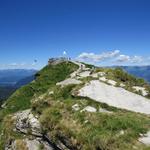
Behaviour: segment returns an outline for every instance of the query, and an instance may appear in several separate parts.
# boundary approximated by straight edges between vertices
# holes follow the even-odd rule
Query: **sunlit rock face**
[[[96,101],[108,104],[108,105],[123,109],[129,110],[135,112],[143,113],[146,114],[150,114],[150,101],[146,98],[142,96],[135,94],[124,89],[123,88],[111,86],[99,81],[100,80],[93,80],[87,85],[86,85],[78,91],[78,96],[88,97]]]

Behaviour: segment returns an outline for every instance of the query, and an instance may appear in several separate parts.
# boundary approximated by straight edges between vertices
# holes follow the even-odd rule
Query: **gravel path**
[[[70,61],[73,63],[79,66],[79,68],[70,75],[71,78],[75,78],[77,75],[78,74],[84,69],[85,69],[85,65],[79,62],[75,61]]]

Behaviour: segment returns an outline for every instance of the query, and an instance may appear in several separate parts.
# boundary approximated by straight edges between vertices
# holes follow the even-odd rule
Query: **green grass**
[[[71,73],[77,69],[77,66],[69,62],[64,62],[54,66],[47,66],[37,73],[36,76],[35,82],[33,82],[21,88],[14,93],[7,101],[7,109],[11,112],[15,112],[17,111],[26,109],[30,107],[31,101],[31,100],[34,96],[35,95],[39,95],[46,92],[49,88],[55,86],[56,83],[63,80],[67,78],[70,74]]]
[[[81,149],[94,149],[92,150],[101,149],[105,149],[116,150],[117,148],[120,150],[124,150],[124,148],[132,150],[132,145],[134,141],[138,138],[140,133],[144,133],[148,132],[150,120],[146,117],[138,114],[125,111],[118,111],[111,114],[99,113],[92,113],[76,111],[72,111],[71,106],[76,103],[83,104],[82,100],[74,100],[68,99],[63,102],[58,100],[51,100],[52,102],[51,106],[46,109],[43,109],[43,112],[41,113],[40,120],[44,131],[46,131],[56,142],[60,137],[64,137],[70,142],[72,146],[77,148],[80,144]],[[123,130],[125,135],[118,135]]]
[[[123,69],[119,68],[111,69],[113,68],[107,68],[106,70],[104,69],[106,73],[108,79],[112,79],[117,81],[120,82],[124,83],[130,86],[142,86],[146,85],[146,83],[144,79],[138,78],[134,76],[127,73],[128,72],[123,71]]]
[[[78,68],[78,66],[70,62],[62,62],[62,63],[52,66],[53,65],[49,66],[51,65],[45,67],[40,71],[36,74],[36,76],[35,81],[21,88],[14,93],[6,102],[6,104],[7,104],[5,109],[1,109],[0,112],[0,122],[1,120],[0,127],[0,134],[2,131],[5,127],[2,123],[5,117],[7,117],[7,115],[14,113],[18,111],[23,110],[30,108],[31,108],[31,100],[46,92],[49,89],[55,86],[56,83],[65,79],[74,71]],[[2,147],[2,143],[4,142],[0,141],[0,148]]]
[[[96,68],[94,72],[96,73],[97,72],[105,72],[106,74],[106,78],[109,79],[113,80],[117,82],[116,86],[120,86],[121,83],[125,85],[125,87],[124,88],[129,91],[133,92],[137,94],[142,95],[142,92],[141,91],[137,91],[131,87],[136,86],[144,87],[148,93],[149,94],[145,97],[150,98],[150,84],[145,81],[144,79],[140,78],[138,78],[130,74],[129,74],[126,72],[121,68]]]
[[[59,140],[63,138],[67,139],[68,142],[72,148],[78,149],[91,150],[89,149],[98,150],[98,149],[105,150],[132,150],[134,145],[138,145],[139,150],[143,150],[145,147],[137,142],[138,136],[139,138],[140,133],[144,134],[149,130],[150,126],[150,118],[146,116],[140,114],[134,113],[108,106],[108,105],[92,101],[91,99],[79,97],[75,98],[70,95],[71,91],[74,86],[71,85],[65,87],[61,89],[58,88],[51,97],[47,95],[44,99],[48,100],[46,106],[44,103],[41,108],[42,100],[37,102],[36,108],[40,108],[40,120],[43,128],[43,132],[49,133],[47,134],[52,138],[53,142],[57,142]],[[85,107],[89,105],[98,109],[101,107],[114,112],[112,114],[98,113],[79,112]],[[77,111],[73,111],[71,107],[75,104],[79,104],[81,110]],[[125,131],[123,135],[120,134],[121,131]],[[39,112],[35,110],[35,114]]]
[[[150,118],[144,115],[123,110],[108,106],[108,105],[103,103],[99,103],[87,98],[72,96],[71,92],[75,91],[83,85],[70,85],[63,88],[56,86],[56,83],[61,81],[67,78],[74,71],[79,67],[69,62],[65,62],[54,66],[47,66],[40,71],[36,75],[35,81],[23,87],[18,90],[8,99],[7,104],[7,108],[0,111],[0,131],[5,133],[5,136],[0,139],[0,149],[3,149],[4,144],[6,143],[7,139],[15,139],[22,138],[20,135],[13,132],[13,124],[9,115],[18,111],[26,109],[31,108],[33,113],[39,116],[42,127],[42,131],[50,137],[54,143],[60,141],[67,145],[72,149],[81,150],[133,150],[133,146],[137,146],[139,150],[146,150],[150,148],[143,145],[137,141],[141,133],[143,134],[147,132],[150,128]],[[119,70],[99,68],[95,70],[96,72],[99,70],[106,72],[107,77],[116,81],[126,83],[129,87],[132,85],[142,85],[143,81],[135,78]],[[81,110],[87,106],[92,106],[97,109],[97,113],[81,112]],[[99,108],[104,108],[108,110],[114,112],[110,114],[98,112]],[[79,111],[72,110],[72,106],[77,103],[80,107]],[[90,81],[92,78],[89,77],[82,80],[83,84]],[[54,91],[55,94],[49,95],[49,91]],[[41,99],[38,97],[42,95],[44,97]],[[123,130],[124,134],[120,134]]]

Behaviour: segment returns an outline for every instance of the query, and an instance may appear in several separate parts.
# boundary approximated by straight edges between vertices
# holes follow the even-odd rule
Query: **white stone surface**
[[[98,72],[98,75],[101,76],[101,77],[106,75],[106,73],[104,72]]]
[[[150,100],[144,97],[128,91],[122,88],[118,87],[111,86],[101,82],[98,80],[93,80],[87,85],[86,85],[78,91],[78,96],[88,97],[96,101],[108,104],[108,105],[124,109],[132,111],[146,114],[150,114]]]
[[[57,83],[56,85],[59,85],[63,87],[71,84],[79,84],[83,83],[79,80],[71,78],[69,78],[65,80]]]
[[[121,130],[119,134],[122,135],[126,134],[125,133],[124,130]]]
[[[141,91],[143,96],[149,95],[148,94],[148,93],[144,87],[137,86],[133,86],[133,90],[134,89],[137,91]]]
[[[104,77],[106,75],[105,72],[96,72],[98,73],[94,73],[88,76],[90,76],[96,78],[100,77]]]
[[[29,123],[31,127],[32,133],[37,133],[38,130],[38,133],[41,129],[41,126],[39,120],[36,118],[34,116],[31,112],[28,117]]]
[[[32,134],[39,135],[41,135],[41,128],[39,120],[32,114],[30,109],[27,110],[25,110],[21,112],[19,112],[15,115],[16,121],[16,129],[20,131],[20,132],[27,133],[28,133],[29,128],[32,132]]]
[[[96,112],[97,111],[96,108],[95,108],[91,106],[87,106],[82,110],[81,111],[81,112],[85,111],[90,112]]]
[[[84,71],[78,74],[80,77],[80,78],[84,78],[90,76],[91,71]]]
[[[120,83],[120,87],[125,87],[126,85],[122,83]]]
[[[100,76],[99,80],[105,82],[106,82],[111,85],[115,86],[117,82],[113,80],[108,79],[107,80],[105,76],[101,77]]]
[[[43,145],[43,149],[46,150],[54,150],[48,143],[39,138],[35,139],[31,140],[27,139],[24,140],[26,143],[28,150],[39,150],[41,143]]]
[[[116,136],[118,137],[124,135],[126,133],[124,132],[126,131],[122,130],[118,132]]]
[[[105,78],[107,77],[100,77],[99,80],[105,82],[109,79],[107,79]]]
[[[98,73],[94,73],[90,75],[90,76],[94,78],[98,78],[99,77]]]
[[[81,71],[85,70],[86,66],[85,68],[85,65],[79,62],[75,61],[70,61],[73,63],[79,66],[79,68],[70,75],[71,78],[75,78]]]
[[[44,99],[45,95],[46,97],[46,92],[45,94],[40,95],[37,100],[37,101],[40,100]]]
[[[109,111],[103,108],[101,108],[100,107],[99,112],[103,113],[107,113],[110,114],[114,112],[110,111]]]
[[[98,73],[94,73],[90,76],[97,78],[100,77],[104,77],[106,75],[105,72],[96,72]]]
[[[115,86],[117,82],[113,80],[108,80],[107,83],[109,83],[111,85]]]
[[[71,78],[75,78],[79,79],[91,76],[92,77],[98,78],[97,77],[105,75],[105,73],[104,72],[100,72],[91,74],[91,69],[86,67],[85,65],[81,63],[76,61],[72,61],[72,63],[74,63],[79,66],[78,70],[77,70],[70,75]]]
[[[84,71],[88,71],[92,69],[84,67],[83,69]]]
[[[74,111],[78,111],[80,109],[79,104],[76,104],[72,106],[72,108]]]
[[[30,150],[39,150],[41,144],[43,145],[43,149],[46,150],[54,150],[49,144],[41,139],[42,138],[29,139],[25,138],[27,139],[21,139],[20,138],[19,143],[22,143],[24,145],[25,149]],[[16,140],[14,141],[8,145],[5,146],[5,150],[22,150],[18,148],[21,148],[19,147],[18,146],[18,140]]]
[[[49,91],[48,93],[49,95],[53,95],[54,93],[54,91]]]
[[[7,105],[5,101],[1,106],[1,108],[6,108]]]
[[[150,131],[143,137],[139,138],[139,141],[144,144],[148,146],[150,146]]]
[[[26,147],[27,145],[28,150],[38,150],[40,145],[39,141],[35,140],[30,140],[26,139],[25,141],[26,143]]]

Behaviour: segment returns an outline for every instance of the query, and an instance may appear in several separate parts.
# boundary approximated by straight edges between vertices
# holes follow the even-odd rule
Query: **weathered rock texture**
[[[78,96],[88,97],[96,101],[108,104],[108,105],[132,111],[146,114],[150,114],[150,103],[149,99],[146,98],[142,96],[135,94],[124,89],[119,87],[115,87],[110,85],[108,85],[99,81],[100,80],[93,80],[87,85],[86,85],[78,91]]]

